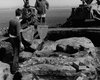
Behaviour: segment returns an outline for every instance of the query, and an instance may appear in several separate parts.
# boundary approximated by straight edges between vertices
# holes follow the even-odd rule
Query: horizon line
[[[68,8],[77,7],[79,6],[72,6],[66,5],[68,6],[50,6],[50,8]],[[15,6],[13,7],[0,7],[0,9],[12,9],[15,8],[13,9],[18,8],[22,8],[24,6]]]

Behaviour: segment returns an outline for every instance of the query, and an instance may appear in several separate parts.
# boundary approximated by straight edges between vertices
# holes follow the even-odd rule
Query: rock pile
[[[76,38],[78,37],[75,37],[71,38],[58,40],[54,42],[48,41],[44,43],[41,50],[40,51],[36,50],[32,56],[28,59],[19,65],[20,66],[19,71],[24,77],[26,74],[31,76],[31,78],[30,80],[33,78],[35,78],[36,80],[40,79],[49,80],[97,80],[97,74],[96,70],[98,62],[97,61],[95,50],[95,46],[93,44],[89,39],[82,37]],[[39,45],[38,43],[35,47],[33,46],[35,48]],[[26,73],[25,75],[23,74]],[[60,76],[61,78],[58,77]],[[25,80],[24,78],[23,80]],[[32,76],[33,74],[33,77]]]

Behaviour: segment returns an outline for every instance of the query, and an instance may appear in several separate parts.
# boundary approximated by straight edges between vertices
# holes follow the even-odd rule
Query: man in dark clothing
[[[37,11],[38,17],[39,22],[45,23],[46,12],[49,8],[49,3],[45,0],[36,0],[35,7]]]
[[[34,9],[28,4],[25,6],[24,7],[22,10],[22,19],[23,19],[21,23],[22,24],[22,28],[26,28],[30,25],[34,25],[36,22],[35,15],[36,17],[35,10],[36,9]]]
[[[29,13],[30,9],[30,5],[29,4],[25,4],[23,9],[22,10],[22,23],[21,21],[23,27],[23,24],[28,23],[28,22],[30,15],[30,11]]]
[[[23,0],[24,4],[24,7],[28,5],[29,5],[29,0]]]
[[[12,65],[11,66],[11,70],[13,74],[16,70],[18,66],[18,58],[20,50],[21,39],[20,30],[21,29],[20,22],[21,15],[21,11],[22,10],[18,9],[15,11],[15,15],[16,17],[15,18],[10,20],[9,25],[8,33],[9,33],[10,40],[12,44],[14,54],[13,61]]]

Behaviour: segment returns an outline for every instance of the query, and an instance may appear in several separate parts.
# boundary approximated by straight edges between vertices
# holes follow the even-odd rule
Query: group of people
[[[14,56],[13,57],[13,61],[11,67],[11,72],[14,73],[15,73],[18,67],[19,57],[19,55],[21,47],[25,47],[24,46],[22,39],[22,33],[24,30],[22,26],[27,23],[28,25],[26,26],[31,25],[32,25],[36,26],[35,22],[37,21],[34,21],[35,16],[37,15],[37,18],[38,22],[46,23],[45,22],[46,12],[48,8],[49,10],[49,3],[45,0],[36,0],[35,7],[36,11],[37,9],[37,14],[35,14],[35,12],[31,7],[29,4],[29,0],[23,0],[24,2],[24,8],[22,10],[18,8],[15,12],[15,18],[11,19],[9,22],[9,27],[8,31],[10,39],[13,49]]]
[[[37,17],[38,18],[38,22],[40,22],[40,23],[45,23],[46,13],[49,8],[49,3],[46,0],[36,0],[36,2],[35,2],[35,6],[34,6],[35,9],[34,9],[34,11],[31,9],[31,6],[29,5],[29,0],[23,0],[24,1],[24,8],[23,8],[23,19],[25,14],[32,13],[32,14],[35,14]],[[28,17],[30,14],[25,17]],[[28,11],[27,10],[28,10]],[[36,10],[36,11],[35,11]],[[26,12],[26,13],[25,12]],[[25,14],[24,13],[25,13]]]
[[[38,17],[39,22],[41,22],[45,23],[46,12],[49,8],[49,3],[45,0],[36,0],[35,7],[37,11]]]

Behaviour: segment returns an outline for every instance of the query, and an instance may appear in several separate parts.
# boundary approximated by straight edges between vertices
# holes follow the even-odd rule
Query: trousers
[[[18,37],[14,37],[16,38],[10,38],[10,41],[12,45],[13,49],[13,61],[11,66],[11,70],[12,74],[15,73],[18,68],[19,57],[20,47],[20,41]]]

